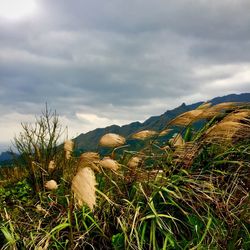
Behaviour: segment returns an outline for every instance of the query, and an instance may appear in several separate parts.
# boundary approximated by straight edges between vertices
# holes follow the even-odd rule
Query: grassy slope
[[[72,178],[80,164],[79,159],[73,157],[68,160],[62,159],[63,155],[59,152],[56,161],[58,168],[52,172],[40,168],[37,161],[35,172],[37,182],[41,188],[39,193],[35,192],[29,179],[24,179],[19,177],[20,181],[1,188],[0,202],[1,228],[0,242],[14,249],[32,249],[40,247],[44,249],[143,249],[248,249],[250,242],[249,178],[250,160],[250,122],[249,105],[243,109],[248,110],[243,116],[234,108],[218,119],[213,119],[202,129],[196,132],[188,130],[182,135],[186,142],[183,146],[174,146],[174,142],[163,142],[157,137],[146,140],[143,149],[134,152],[125,150],[122,154],[116,155],[112,154],[121,165],[119,171],[102,168],[96,163],[92,162],[101,172],[94,172],[98,183],[97,200],[93,212],[86,206],[78,207],[72,198],[70,188]],[[230,112],[235,112],[230,119],[237,120],[237,129],[232,132],[230,128],[224,132],[219,126],[226,118],[230,116]],[[60,184],[58,189],[50,191],[44,189],[41,183],[52,178]],[[127,163],[133,155],[141,156],[141,163],[133,168]],[[92,166],[89,162],[85,162],[83,167]],[[15,172],[9,172],[9,178],[13,177]],[[87,179],[83,179],[81,183],[86,183]],[[15,176],[18,180],[18,170]]]

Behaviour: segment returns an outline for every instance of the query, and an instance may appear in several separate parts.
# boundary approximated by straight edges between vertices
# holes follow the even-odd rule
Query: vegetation
[[[183,113],[167,123],[161,131],[144,130],[133,134],[128,138],[115,134],[107,134],[100,138],[100,146],[108,148],[104,157],[98,152],[85,152],[78,157],[73,151],[73,141],[66,140],[63,147],[60,143],[63,134],[56,114],[46,110],[33,126],[23,124],[23,132],[14,140],[21,157],[13,168],[2,168],[0,175],[5,179],[0,188],[0,241],[3,249],[142,249],[250,249],[250,201],[249,197],[250,141],[250,103],[225,103],[212,106],[207,102],[194,110]],[[127,145],[131,138],[140,145],[138,150],[131,151]],[[166,140],[166,135],[178,125],[180,133],[173,136],[170,140]],[[201,120],[203,125],[199,129],[195,129]]]

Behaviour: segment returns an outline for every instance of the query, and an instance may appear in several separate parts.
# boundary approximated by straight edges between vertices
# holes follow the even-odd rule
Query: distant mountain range
[[[190,105],[182,104],[178,107],[174,109],[167,111],[161,115],[157,116],[153,116],[144,121],[143,123],[139,122],[133,122],[127,125],[122,126],[114,125],[103,128],[98,128],[92,131],[80,135],[74,139],[76,147],[76,150],[80,153],[86,151],[94,151],[97,149],[99,141],[102,136],[107,133],[116,133],[127,137],[132,134],[138,131],[147,129],[159,131],[163,129],[169,121],[186,111],[192,110],[196,108],[204,102],[198,102]],[[220,97],[217,97],[213,99],[208,101],[212,103],[213,105],[225,102],[250,102],[250,93],[244,93],[242,94],[232,94]],[[0,156],[0,163],[7,162],[12,159],[11,153],[7,152],[3,152]],[[131,139],[128,144],[135,144]],[[172,131],[169,136],[170,136],[177,131]]]
[[[5,151],[7,152],[2,152],[0,155],[0,166],[3,165],[7,165],[11,163],[13,159],[13,157],[17,157],[18,155],[9,151]]]
[[[132,134],[138,131],[146,129],[154,130],[159,131],[163,129],[169,121],[182,113],[196,108],[204,102],[198,102],[190,105],[187,105],[184,103],[178,107],[172,110],[167,111],[163,114],[158,116],[153,116],[149,118],[142,123],[138,122],[134,122],[127,125],[122,126],[114,125],[103,128],[98,128],[92,131],[80,135],[74,139],[77,149],[84,151],[92,151],[97,149],[100,137],[107,133],[116,133],[127,137]],[[244,93],[242,94],[232,94],[220,97],[217,97],[213,99],[208,101],[212,103],[213,105],[225,102],[250,102],[250,93]]]
[[[3,151],[0,155],[0,161],[6,161],[11,159],[12,158],[12,154],[8,151],[4,152]]]

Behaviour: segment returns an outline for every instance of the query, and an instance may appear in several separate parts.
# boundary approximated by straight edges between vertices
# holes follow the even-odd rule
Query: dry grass
[[[14,167],[0,167],[0,186],[10,182],[12,182],[14,183],[27,177],[28,174],[26,170],[18,166]]]
[[[182,137],[182,135],[178,133],[179,134],[177,134],[172,138],[169,140],[169,143],[173,145],[175,147],[181,146],[185,144],[185,142]]]
[[[135,176],[133,176],[136,181],[138,182],[147,183],[149,182],[160,181],[160,179],[164,178],[164,174],[163,170],[145,170],[141,169],[137,171]]]
[[[213,105],[211,104],[213,103],[208,103],[206,102],[202,104],[198,107],[195,109],[201,110],[205,110]]]
[[[100,159],[100,155],[98,153],[94,152],[86,152],[82,154],[81,153],[80,159],[78,165],[79,168],[88,167],[89,167],[94,170],[98,172],[100,172],[100,170],[98,166]]]
[[[218,116],[222,114],[226,111],[234,109],[241,105],[241,103],[231,102],[224,102],[226,103],[221,103],[213,106],[206,109],[206,112],[203,113],[201,117],[203,118],[201,119],[209,119],[213,117]]]
[[[48,167],[48,171],[51,172],[55,170],[56,166],[54,159],[53,161],[52,159],[49,163]]]
[[[45,188],[49,190],[54,190],[58,189],[58,186],[56,181],[54,180],[50,180],[45,183]]]
[[[95,175],[92,169],[88,167],[84,167],[86,168],[79,169],[77,173],[74,177],[72,181],[72,185],[71,188],[74,194],[78,204],[81,208],[85,203],[92,211],[96,202],[96,193],[95,195],[96,190],[95,186],[97,185]]]
[[[243,109],[239,110],[236,110],[236,111],[229,114],[222,120],[225,121],[230,121],[241,122],[245,123],[244,122],[249,124],[250,122],[250,110],[248,109]]]
[[[138,166],[139,167],[142,162],[142,158],[137,156],[133,156],[135,157],[132,157],[129,161],[127,165],[131,170],[135,170]]]
[[[198,143],[190,142],[186,142],[186,143],[176,148],[176,149],[173,154],[173,158],[176,163],[181,165],[183,167],[187,168],[191,166],[193,162],[194,159],[198,156],[201,149],[201,147]]]
[[[237,110],[227,115],[222,121],[208,129],[206,133],[206,138],[205,140],[210,142],[213,141],[221,142],[222,143],[226,141],[229,142],[237,141],[241,139],[245,139],[250,138],[250,111],[246,109],[241,109],[243,110]]]
[[[159,134],[160,137],[163,136],[167,135],[167,133],[168,135],[170,131],[171,133],[172,129],[164,129],[166,130],[162,130]]]
[[[47,190],[34,197],[27,188],[29,183],[21,183],[9,194],[5,194],[5,189],[2,189],[2,202],[3,208],[0,213],[4,222],[1,229],[5,234],[1,237],[12,236],[8,244],[15,247],[19,244],[24,249],[45,249],[46,247],[60,249],[114,249],[245,249],[249,232],[246,224],[249,220],[249,177],[249,145],[245,139],[250,138],[250,111],[228,103],[212,107],[207,102],[196,109],[185,113],[174,119],[171,125],[189,125],[195,121],[216,115],[220,116],[208,122],[198,131],[191,127],[185,128],[166,143],[158,137],[168,134],[172,129],[167,128],[160,133],[150,130],[141,131],[133,135],[134,139],[145,140],[153,137],[153,141],[147,141],[137,150],[120,150],[115,156],[114,151],[101,149],[100,154],[105,153],[103,160],[97,152],[86,152],[77,157],[72,157],[70,161],[65,161],[64,150],[70,158],[74,144],[68,143],[60,153],[49,158],[44,165],[34,160],[33,167],[39,169],[46,166],[60,182],[59,186],[53,179],[44,184]],[[126,139],[116,134],[105,134],[100,141],[100,145],[112,148],[122,146]],[[37,174],[38,181],[42,183],[48,177],[43,169],[42,175]],[[227,146],[226,140],[233,142],[242,138],[242,143]],[[65,178],[67,171],[71,173],[71,178]],[[76,202],[81,209],[77,209]],[[98,194],[98,207],[96,204]],[[96,177],[94,171],[98,171]]]
[[[144,140],[148,139],[157,135],[158,133],[156,131],[150,130],[144,130],[139,132],[138,132],[132,135],[132,137],[133,139]]]
[[[229,102],[224,102],[226,103],[221,103],[211,107],[211,103],[205,103],[198,107],[197,109],[186,112],[178,116],[174,119],[170,121],[168,125],[188,126],[189,125],[199,120],[204,119],[210,119],[221,114],[221,112],[227,111],[228,110],[233,109],[241,105],[241,103]]]
[[[71,153],[73,152],[74,142],[72,140],[68,140],[64,142],[64,146],[65,156],[66,159],[70,159],[71,157]]]
[[[107,147],[112,147],[110,148],[116,147],[123,146],[121,145],[125,144],[126,140],[125,138],[117,134],[112,133],[108,133],[101,137],[99,144],[100,146]]]
[[[99,164],[102,168],[109,169],[115,171],[117,171],[119,169],[120,165],[118,162],[108,157],[104,157],[99,163]]]
[[[250,136],[250,127],[249,125],[234,121],[223,121],[219,123],[210,128],[207,132],[205,141],[208,142],[215,142],[222,143],[229,142],[233,142],[236,140],[249,138]]]
[[[183,126],[187,126],[200,119],[202,119],[202,115],[205,111],[202,109],[203,110],[196,109],[198,110],[192,110],[184,113],[178,116],[169,123],[169,125],[176,125]]]
[[[215,105],[210,108],[211,111],[219,112],[232,109],[236,108],[236,107],[241,105],[243,103],[231,102],[226,102],[222,103]]]

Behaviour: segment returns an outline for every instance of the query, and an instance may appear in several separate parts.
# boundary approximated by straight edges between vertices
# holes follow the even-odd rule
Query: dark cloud
[[[246,0],[199,1],[189,0],[185,1],[163,0],[149,1],[141,0],[125,1],[119,0],[101,1],[37,0],[38,10],[35,16],[11,22],[0,17],[0,114],[10,121],[13,128],[15,114],[20,114],[20,117],[16,116],[16,123],[21,119],[31,120],[29,115],[39,114],[46,101],[53,109],[57,109],[66,123],[72,126],[73,131],[78,133],[93,128],[101,123],[108,124],[114,122],[121,123],[144,119],[148,116],[158,114],[185,101],[192,102],[234,92],[249,92],[250,70],[250,17],[248,13],[250,2]]]

